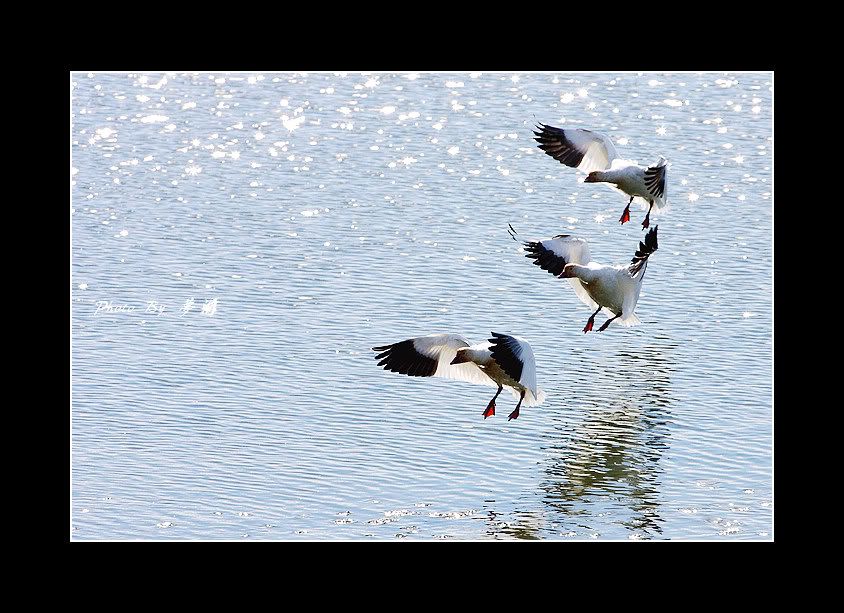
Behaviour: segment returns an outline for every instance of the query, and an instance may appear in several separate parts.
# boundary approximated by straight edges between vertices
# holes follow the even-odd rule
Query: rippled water
[[[72,88],[72,410],[71,538],[88,539],[773,539],[772,427],[772,74],[433,73],[429,74],[273,73],[73,73]],[[527,239],[569,232],[589,239],[596,261],[628,262],[642,236],[643,209],[633,208],[631,224],[616,223],[627,198],[603,186],[587,184],[534,146],[534,122],[596,129],[611,135],[621,156],[652,164],[661,153],[670,160],[668,209],[653,214],[661,248],[652,256],[637,310],[641,326],[582,334],[589,312],[567,285],[531,265],[506,233],[509,222]],[[404,377],[378,369],[371,347],[434,332],[459,332],[475,343],[495,330],[528,338],[537,357],[537,378],[549,399],[508,424],[511,396],[502,394],[497,417],[480,416],[494,390],[461,382]]]

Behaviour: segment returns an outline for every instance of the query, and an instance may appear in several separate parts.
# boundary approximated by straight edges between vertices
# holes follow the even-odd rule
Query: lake
[[[773,541],[772,73],[468,73],[73,73],[69,74],[71,93],[71,540],[747,540]],[[581,183],[583,175],[545,155],[532,139],[535,123],[593,129],[611,137],[620,155],[647,165],[668,158],[667,207],[651,214],[651,226],[659,225],[659,250],[651,256],[636,312],[642,324],[599,331],[581,332],[591,312],[567,284],[532,265],[507,233],[509,223],[527,240],[570,234],[588,239],[594,259],[605,264],[627,264],[637,248],[645,206],[633,203],[630,224],[617,223],[628,198],[604,185]],[[520,335],[532,344],[545,403],[506,421],[515,401],[504,391],[495,417],[481,417],[495,389],[437,378],[409,377],[379,369],[370,348],[436,332],[457,333],[480,343],[494,331]]]

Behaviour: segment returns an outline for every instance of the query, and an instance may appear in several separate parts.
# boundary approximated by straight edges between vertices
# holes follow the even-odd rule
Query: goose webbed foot
[[[630,221],[630,207],[629,202],[628,204],[625,208],[620,219],[620,223],[623,224]]]
[[[498,389],[496,393],[489,403],[486,409],[484,410],[483,415],[484,419],[490,416],[495,416],[495,401],[501,392],[503,388],[499,383]]]
[[[525,396],[526,390],[522,389],[520,393],[520,397],[518,402],[514,410],[508,417],[508,421],[519,418],[520,407]]]

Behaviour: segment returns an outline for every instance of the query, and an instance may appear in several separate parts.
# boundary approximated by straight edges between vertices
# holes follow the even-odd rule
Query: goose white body
[[[593,171],[587,178],[587,182],[601,182],[610,184],[628,196],[639,197],[648,205],[652,202],[657,209],[666,206],[667,192],[666,186],[667,176],[667,161],[661,157],[659,162],[653,166],[641,166],[629,160],[615,160],[609,169]]]
[[[644,269],[636,277],[630,274],[628,267],[616,266],[606,266],[591,261],[588,265],[575,267],[574,277],[569,278],[570,281],[576,280],[581,283],[589,300],[585,300],[580,296],[582,302],[594,309],[599,305],[617,316],[621,315],[617,321],[624,326],[632,326],[641,322],[634,312],[639,296],[644,276]]]

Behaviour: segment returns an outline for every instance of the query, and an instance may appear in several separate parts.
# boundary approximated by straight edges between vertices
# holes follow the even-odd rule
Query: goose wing
[[[409,339],[392,344],[371,348],[378,353],[375,358],[382,367],[386,370],[410,376],[439,377],[486,385],[495,387],[497,385],[477,364],[470,362],[451,365],[459,349],[471,346],[466,339],[457,334],[433,334]]]
[[[596,170],[604,170],[609,168],[612,162],[617,156],[613,143],[609,138],[599,133],[584,129],[562,129],[539,123],[537,127],[540,131],[534,131],[539,148],[562,164],[575,168],[587,173]]]
[[[535,360],[532,349],[528,342],[518,337],[492,332],[490,340],[492,357],[496,362],[510,377],[526,387],[535,395],[537,394]]]
[[[635,277],[641,272],[643,277],[648,258],[658,249],[657,234],[658,226],[654,226],[646,235],[643,241],[640,241],[639,246],[627,269],[630,276]]]
[[[634,312],[638,301],[647,265],[648,258],[658,249],[657,234],[658,226],[654,226],[646,235],[643,241],[640,241],[639,246],[631,262],[626,268],[619,271],[622,275],[618,280],[618,288],[623,294],[621,307],[623,315],[618,321],[621,325],[628,326],[636,325],[641,322]]]
[[[644,182],[648,191],[653,197],[655,205],[659,208],[665,205],[667,198],[666,184],[667,180],[667,161],[661,156],[659,162],[654,166],[648,167],[644,172]]]
[[[585,239],[574,237],[570,235],[558,235],[551,239],[523,243],[525,250],[525,256],[533,260],[536,265],[557,277],[562,273],[566,264],[571,263],[586,265],[591,261],[591,255],[588,243]],[[572,277],[568,279],[578,298],[592,309],[597,308],[597,304],[589,295],[579,278]]]

